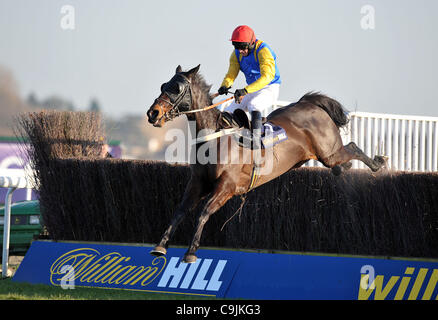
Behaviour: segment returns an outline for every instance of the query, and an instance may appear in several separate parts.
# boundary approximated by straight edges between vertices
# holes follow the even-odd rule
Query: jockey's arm
[[[266,47],[259,50],[258,56],[260,67],[260,71],[261,75],[259,79],[247,86],[245,88],[248,93],[251,93],[259,90],[263,88],[270,83],[274,79],[276,71],[275,68],[275,61],[269,49]]]
[[[227,87],[227,88],[232,86],[240,70],[240,66],[235,54],[234,51],[233,51],[230,57],[229,62],[229,68],[227,73],[221,85]]]

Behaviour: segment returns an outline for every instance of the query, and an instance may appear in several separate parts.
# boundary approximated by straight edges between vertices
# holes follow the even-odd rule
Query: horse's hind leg
[[[347,145],[343,147],[337,152],[331,156],[325,159],[322,159],[322,161],[326,166],[330,167],[335,175],[339,175],[343,170],[348,170],[351,166],[351,160],[358,160],[364,163],[374,172],[378,171],[381,167],[385,165],[387,160],[384,156],[375,156],[373,160],[365,154],[353,141]]]
[[[374,172],[378,171],[379,170],[384,166],[385,166],[387,161],[387,157],[375,155],[374,159],[372,159],[365,154],[354,142],[351,142],[343,148],[347,150],[347,151],[354,155],[352,159],[354,159],[362,161],[366,165]]]

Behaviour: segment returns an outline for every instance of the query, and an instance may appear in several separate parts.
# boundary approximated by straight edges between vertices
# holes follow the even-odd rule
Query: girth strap
[[[247,192],[251,191],[255,186],[259,177],[261,176],[259,174],[260,170],[260,166],[256,164],[254,164],[252,171],[251,178],[248,190]]]

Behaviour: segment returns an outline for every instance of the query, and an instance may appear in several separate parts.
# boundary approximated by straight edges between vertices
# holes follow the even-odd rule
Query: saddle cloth
[[[262,127],[261,138],[261,145],[262,149],[266,149],[271,148],[277,144],[282,142],[288,139],[286,132],[282,127],[276,125],[269,122],[265,122]],[[246,128],[234,134],[234,138],[238,143],[241,147],[253,149],[252,136],[251,131]]]
[[[279,143],[288,139],[286,132],[282,127],[276,125],[269,122],[265,122],[262,127],[262,138],[261,136],[262,148],[263,148],[267,149],[272,147]]]
[[[233,134],[235,139],[239,144],[240,146],[253,149],[252,144],[251,123],[248,118],[247,114],[242,110],[236,109],[233,114],[226,112],[222,112],[222,121],[224,125],[224,128],[241,128],[243,129]],[[265,149],[270,148],[274,146],[279,143],[288,139],[286,132],[283,128],[270,122],[266,118],[262,118],[263,124],[261,130],[261,147]]]

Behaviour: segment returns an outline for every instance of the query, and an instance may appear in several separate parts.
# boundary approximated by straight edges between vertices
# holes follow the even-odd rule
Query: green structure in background
[[[10,253],[20,255],[24,255],[30,246],[32,241],[38,237],[43,231],[42,223],[40,213],[39,200],[33,200],[31,201],[25,201],[16,203],[11,206],[11,219],[10,242]],[[5,210],[4,206],[0,206],[0,234],[3,235],[4,215]],[[3,238],[0,236],[0,247],[3,247]]]

